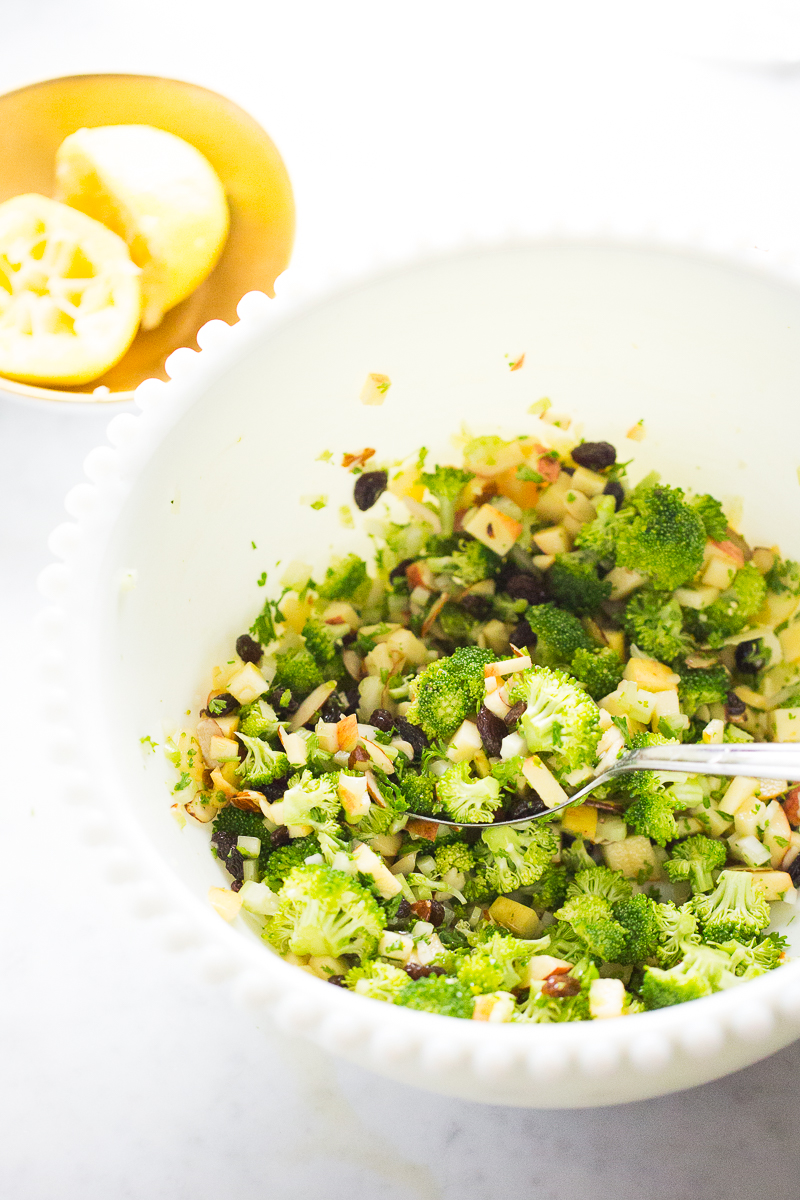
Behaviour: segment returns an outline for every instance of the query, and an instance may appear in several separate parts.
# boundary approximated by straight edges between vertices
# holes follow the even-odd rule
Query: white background
[[[260,1030],[180,960],[161,951],[146,924],[134,921],[97,877],[98,859],[78,842],[43,760],[31,620],[37,571],[47,562],[46,535],[63,517],[61,501],[113,410],[25,403],[0,393],[0,718],[4,734],[0,877],[0,1195],[21,1200],[209,1200],[236,1195],[291,1200],[384,1197],[388,1200],[559,1200],[581,1194],[604,1200],[727,1200],[794,1197],[800,1164],[796,1112],[800,1044],[729,1079],[685,1094],[623,1108],[562,1113],[499,1109],[447,1100],[393,1085]],[[800,250],[800,23],[791,4],[647,5],[409,0],[404,2],[221,0],[0,0],[0,91],[51,76],[89,71],[128,71],[181,77],[220,90],[250,110],[272,134],[287,161],[298,203],[298,241],[287,284],[310,291],[348,274],[467,239],[555,229],[660,232],[721,247],[746,247],[753,259],[785,267]]]

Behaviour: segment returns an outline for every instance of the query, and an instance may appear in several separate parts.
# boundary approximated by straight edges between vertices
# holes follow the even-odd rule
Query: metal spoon
[[[747,743],[743,744],[705,744],[667,745],[630,750],[615,761],[612,766],[593,779],[563,803],[534,814],[490,823],[462,823],[437,816],[422,816],[418,818],[457,828],[481,829],[507,825],[518,825],[549,816],[578,802],[598,787],[621,774],[641,769],[706,775],[741,776],[784,781],[800,781],[800,744],[772,743]]]

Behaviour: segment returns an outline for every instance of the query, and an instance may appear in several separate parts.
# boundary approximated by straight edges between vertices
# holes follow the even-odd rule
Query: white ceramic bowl
[[[223,659],[264,598],[255,580],[279,558],[324,562],[331,548],[364,545],[363,534],[342,531],[337,512],[352,479],[316,456],[370,445],[397,457],[423,444],[441,447],[463,419],[476,429],[524,430],[528,405],[543,395],[584,422],[586,435],[615,441],[623,458],[635,450],[638,473],[659,466],[670,481],[745,499],[744,533],[797,555],[800,293],[785,285],[727,264],[668,251],[596,244],[546,244],[476,252],[421,265],[353,289],[267,330],[261,297],[245,298],[237,327],[212,323],[201,332],[202,355],[180,350],[168,363],[172,383],[145,383],[137,393],[142,415],[121,414],[108,427],[111,445],[94,451],[85,464],[89,479],[66,499],[74,522],[56,529],[50,545],[62,562],[45,570],[41,585],[53,603],[40,624],[51,645],[52,698],[76,821],[97,844],[109,878],[128,887],[135,904],[170,945],[199,957],[209,977],[230,979],[241,999],[267,1010],[277,1024],[397,1080],[475,1100],[538,1107],[573,1107],[630,1101],[698,1084],[746,1065],[791,1042],[800,1032],[800,962],[722,994],[691,1004],[614,1021],[552,1026],[494,1026],[421,1014],[348,994],[281,962],[243,924],[227,925],[208,906],[206,890],[221,879],[204,830],[174,824],[160,757],[143,755],[139,742],[202,703],[211,664]],[[388,373],[393,383],[382,408],[366,408],[357,401],[362,382],[369,371]],[[644,417],[648,436],[641,446],[625,441],[624,432]],[[327,493],[328,508],[314,512],[299,496]],[[507,360],[525,352],[525,368],[511,374]]]

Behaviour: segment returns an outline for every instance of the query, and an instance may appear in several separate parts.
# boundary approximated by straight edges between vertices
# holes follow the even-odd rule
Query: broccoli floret
[[[325,681],[334,680],[340,683],[347,675],[341,657],[340,649],[336,644],[342,637],[343,626],[330,626],[320,619],[312,616],[305,624],[302,631],[306,646],[324,677]]]
[[[728,675],[723,666],[717,666],[702,668],[689,668],[679,664],[676,669],[680,676],[679,693],[681,710],[691,717],[700,706],[725,702],[730,685]]]
[[[474,477],[469,473],[453,466],[436,466],[433,472],[421,473],[420,482],[430,491],[437,501],[442,535],[447,536],[453,533],[456,504],[465,486]]]
[[[534,906],[538,909],[552,912],[565,902],[568,878],[565,868],[554,864],[549,864],[535,884],[532,897]]]
[[[473,994],[457,979],[447,975],[432,975],[407,982],[395,997],[395,1003],[415,1010],[464,1019],[471,1019],[474,1002]]]
[[[572,843],[563,847],[561,856],[562,862],[568,870],[575,874],[586,868],[595,868],[597,865],[587,851],[583,837],[577,835]]]
[[[456,978],[474,995],[485,994],[500,990],[509,991],[520,986],[525,966],[537,950],[546,948],[549,940],[545,938],[535,941],[523,941],[515,937],[494,933],[469,954],[460,960]]]
[[[703,945],[686,944],[682,947],[683,959],[668,970],[647,966],[641,988],[641,994],[647,1009],[656,1009],[703,997],[733,985],[738,981],[730,968],[730,957],[722,951]]]
[[[580,870],[567,888],[567,897],[596,896],[603,898],[612,906],[630,899],[632,892],[632,884],[621,873],[604,866],[592,866],[592,868]]]
[[[591,650],[594,646],[577,617],[549,603],[528,607],[526,618],[531,629],[536,636],[536,644],[533,658],[539,664],[545,666],[567,665],[573,661],[576,651],[580,649]]]
[[[551,863],[560,846],[560,836],[553,826],[542,821],[535,821],[526,826],[499,826],[481,831],[481,841],[488,848],[491,857],[486,863],[486,875],[493,889],[502,894],[535,884]]]
[[[453,841],[445,844],[436,846],[434,850],[434,856],[437,872],[442,876],[452,869],[466,874],[473,868],[475,856],[471,846],[461,841]]]
[[[281,800],[270,806],[270,818],[278,824],[289,826],[310,826],[318,831],[336,834],[335,820],[341,813],[341,805],[336,791],[337,775],[327,774],[316,779],[308,770],[304,770],[298,782],[287,788]]]
[[[711,891],[714,885],[712,871],[718,870],[724,866],[726,859],[726,848],[724,842],[701,835],[693,835],[672,846],[672,855],[663,865],[671,882],[689,881],[694,893]]]
[[[624,627],[629,640],[640,649],[663,663],[670,663],[687,651],[689,640],[683,629],[683,609],[670,593],[645,589],[635,593],[628,602],[624,615]]]
[[[677,828],[673,814],[674,810],[686,806],[682,797],[667,790],[659,772],[647,771],[635,771],[624,777],[624,785],[634,798],[634,802],[623,812],[623,819],[640,835],[649,837],[662,847],[677,837]],[[671,743],[676,739],[668,739],[657,733],[645,732],[634,735],[631,745],[634,749]]]
[[[565,921],[557,921],[547,927],[547,933],[550,939],[548,954],[564,961],[575,962],[582,958],[586,952],[586,946],[584,942],[569,923]]]
[[[452,819],[463,823],[482,822],[491,822],[494,811],[500,806],[500,784],[491,776],[481,779],[471,779],[469,763],[463,762],[449,766],[438,779],[436,786],[437,798]]]
[[[620,961],[625,952],[626,944],[625,930],[613,919],[612,905],[604,895],[575,890],[570,896],[571,883],[568,889],[566,901],[554,915],[559,920],[568,922],[584,944],[584,954],[588,948],[590,954],[605,961]],[[606,868],[595,868],[581,873],[589,876],[598,871],[606,871]],[[612,892],[616,890],[612,885]]]
[[[569,668],[570,673],[582,683],[593,700],[597,701],[615,691],[623,675],[624,666],[617,653],[610,646],[589,650],[581,648],[576,651]]]
[[[237,771],[244,781],[261,786],[268,785],[288,775],[290,768],[287,756],[281,751],[271,749],[268,744],[257,737],[250,737],[239,732],[238,737],[247,750],[247,756]]]
[[[611,584],[605,580],[600,579],[595,562],[587,555],[579,551],[558,555],[546,575],[546,582],[549,595],[556,604],[580,617],[593,615],[611,594]]]
[[[385,927],[385,916],[371,891],[359,884],[351,875],[334,869],[323,863],[298,866],[291,871],[278,894],[278,912],[267,921],[264,935],[281,954],[341,956],[349,953],[363,959],[375,954],[380,935]]]
[[[437,660],[424,669],[412,683],[413,701],[405,717],[408,721],[420,725],[428,737],[435,741],[449,739],[467,716],[477,711],[484,692],[484,666],[494,660],[493,652],[476,647],[457,648],[451,656]]]
[[[311,835],[293,839],[286,845],[273,850],[269,856],[263,880],[275,893],[280,890],[285,880],[294,868],[304,863],[306,858],[316,855],[320,853],[320,845],[316,835]]]
[[[697,944],[700,940],[697,919],[688,905],[677,907],[673,902],[664,902],[656,905],[654,914],[658,928],[659,945],[656,954],[659,966],[664,968],[673,966],[681,957],[682,947],[688,944]]]
[[[712,943],[714,947],[728,954],[731,960],[731,968],[737,977],[747,979],[754,978],[776,968],[781,963],[787,944],[786,938],[773,932],[759,942],[753,939],[745,943],[733,940],[722,943]]]
[[[611,919],[612,915],[612,906],[605,897],[583,893],[578,893],[568,897],[565,903],[554,915],[559,920],[565,921],[572,925],[589,921],[593,922]]]
[[[599,497],[597,503],[597,515],[594,520],[583,525],[576,536],[575,545],[601,561],[612,561],[614,556],[614,547],[620,519],[617,515],[615,498],[610,495]],[[632,514],[628,511],[621,521],[629,520]]]
[[[775,562],[764,578],[770,591],[776,594],[782,594],[789,593],[795,595],[800,595],[800,564],[791,560],[782,560],[778,557]]]
[[[491,768],[491,773],[503,789],[515,791],[517,784],[522,777],[522,768],[526,759],[521,755],[517,755],[511,758],[494,763]]]
[[[691,502],[691,506],[698,514],[702,520],[707,538],[718,542],[725,539],[728,527],[728,521],[722,509],[721,503],[709,494],[705,494],[695,497]]]
[[[510,704],[525,701],[526,709],[520,720],[521,729],[529,750],[533,753],[544,752],[553,754],[569,771],[595,762],[597,755],[597,744],[600,736],[598,707],[574,681],[562,672],[543,667],[535,667],[520,673],[509,691]]]
[[[499,572],[503,560],[495,553],[474,538],[469,539],[462,537],[450,554],[428,558],[428,564],[435,575],[443,574],[452,576],[454,581],[465,587],[495,576]]]
[[[241,735],[264,738],[274,736],[278,729],[279,719],[271,705],[262,697],[243,707],[240,711],[240,718],[237,732]]]
[[[734,576],[730,586],[706,608],[698,611],[690,610],[687,614],[687,621],[698,639],[713,647],[721,646],[727,638],[741,632],[759,611],[766,595],[766,582],[754,564],[747,562]]]
[[[298,646],[276,655],[276,671],[273,681],[274,689],[289,689],[295,697],[304,697],[325,681],[322,672],[309,651],[305,646]]]
[[[381,786],[379,789],[384,800],[385,808],[373,802],[365,815],[352,826],[353,833],[361,839],[398,830],[408,809],[408,804],[402,791],[397,787]]]
[[[488,904],[496,897],[497,893],[488,880],[486,864],[478,860],[466,879],[462,893],[467,903],[481,905]]]
[[[634,517],[618,527],[615,548],[617,565],[648,575],[654,586],[665,591],[671,591],[692,579],[702,565],[706,540],[705,529],[700,515],[684,501],[682,489],[658,484],[642,490],[636,489],[629,500]]]
[[[355,554],[350,554],[345,557],[335,561],[327,569],[325,579],[317,588],[320,597],[329,600],[342,600],[351,599],[368,580],[366,563]]]
[[[374,959],[352,968],[344,976],[345,986],[363,996],[391,1003],[403,987],[408,983],[409,977],[405,971],[398,967],[378,959]]]
[[[479,622],[457,603],[447,602],[438,614],[437,622],[444,638],[453,643],[469,643],[473,640],[473,636],[480,627]]]
[[[623,954],[617,961],[624,963],[638,964],[655,956],[658,950],[660,929],[656,916],[657,903],[643,893],[638,893],[614,905],[613,911],[614,919],[623,929],[626,941]]]
[[[435,781],[434,776],[406,771],[399,785],[407,803],[408,810],[413,813],[421,815],[433,815],[440,807],[437,800],[435,788]]]
[[[258,838],[262,844],[258,859],[258,869],[260,876],[265,870],[272,850],[269,833],[260,814],[244,811],[230,804],[219,810],[213,825],[212,846],[216,834],[231,834],[237,837],[243,836]]]
[[[770,921],[770,905],[756,886],[751,875],[744,871],[725,870],[721,872],[716,886],[712,894],[696,894],[689,903],[701,926],[704,941],[724,942],[730,939],[746,941],[758,936]]]

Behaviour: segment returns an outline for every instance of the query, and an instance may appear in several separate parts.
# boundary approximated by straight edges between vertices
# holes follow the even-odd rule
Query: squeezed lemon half
[[[185,298],[209,275],[221,252],[230,226],[228,208],[222,184],[207,159],[193,146],[171,133],[146,125],[120,125],[81,129],[65,139],[56,155],[56,198],[103,223],[126,241],[133,262],[141,268],[142,325],[146,330],[157,326],[165,313]]]
[[[125,242],[110,230],[84,214],[38,194],[26,194],[0,204],[0,373],[22,382],[69,385],[83,384],[99,377],[122,357],[137,331],[141,309],[139,273],[131,261]]]

